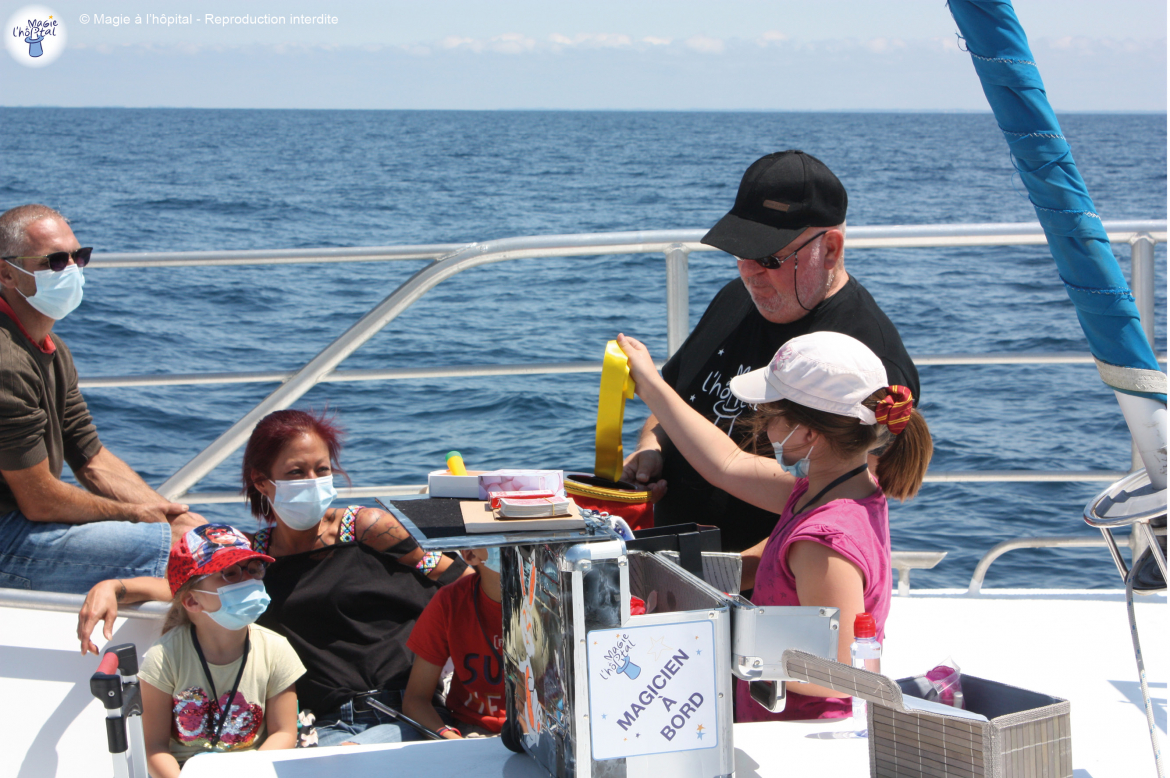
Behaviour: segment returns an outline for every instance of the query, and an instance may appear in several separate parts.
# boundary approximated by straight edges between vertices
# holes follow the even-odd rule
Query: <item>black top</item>
[[[264,582],[272,603],[257,622],[285,636],[308,671],[296,684],[300,708],[313,710],[320,719],[356,694],[377,689],[404,690],[414,657],[406,648],[406,640],[418,617],[439,586],[456,580],[467,566],[458,560],[435,582],[397,562],[398,558],[418,547],[413,539],[405,539],[384,553],[358,542],[333,545],[325,549],[280,557],[268,568]]]
[[[731,377],[766,366],[780,346],[792,338],[812,332],[833,331],[849,335],[867,345],[883,361],[889,383],[910,387],[917,405],[919,398],[919,374],[905,349],[896,328],[857,279],[851,276],[844,287],[797,321],[786,324],[770,323],[758,312],[740,278],[729,282],[715,297],[688,339],[663,367],[663,378],[693,407],[742,445],[748,433],[740,414],[751,409],[733,397],[728,384]],[[667,481],[667,494],[655,509],[655,525],[687,523],[713,524],[721,528],[724,550],[739,552],[768,537],[777,519],[776,515],[746,503],[708,484],[669,442],[664,447],[664,477]]]

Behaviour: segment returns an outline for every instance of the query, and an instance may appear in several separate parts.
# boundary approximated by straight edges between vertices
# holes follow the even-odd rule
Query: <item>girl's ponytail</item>
[[[865,403],[868,407],[873,401],[879,425],[887,426],[892,439],[878,458],[876,472],[879,484],[886,495],[902,501],[915,496],[921,485],[933,452],[933,446],[928,426],[924,418],[913,406],[910,391],[904,387],[892,386],[876,391]]]

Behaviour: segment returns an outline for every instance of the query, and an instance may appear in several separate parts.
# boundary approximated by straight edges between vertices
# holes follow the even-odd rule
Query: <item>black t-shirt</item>
[[[917,404],[919,397],[919,374],[905,349],[896,328],[857,279],[851,276],[844,287],[797,321],[786,324],[770,323],[758,312],[740,278],[729,282],[715,297],[686,341],[662,368],[663,378],[693,407],[742,445],[747,436],[744,412],[752,410],[733,396],[728,383],[732,377],[766,366],[782,344],[794,337],[817,331],[835,331],[858,339],[883,360],[889,383],[909,386]],[[664,525],[693,522],[720,526],[724,550],[739,552],[768,537],[775,524],[776,515],[744,502],[708,484],[669,441],[663,449],[667,495],[655,506],[655,524]]]
[[[296,686],[300,708],[314,710],[319,720],[358,693],[374,690],[404,690],[414,658],[405,643],[419,615],[439,587],[457,579],[467,565],[458,560],[435,582],[399,563],[398,558],[418,547],[414,539],[407,539],[383,553],[359,542],[337,544],[320,550],[280,557],[269,567],[264,582],[272,601],[257,623],[286,636],[307,670]]]

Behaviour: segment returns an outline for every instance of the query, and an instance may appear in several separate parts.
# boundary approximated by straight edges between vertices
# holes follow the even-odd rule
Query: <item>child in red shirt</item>
[[[477,575],[466,575],[437,591],[420,616],[406,644],[416,656],[403,699],[403,713],[439,733],[445,738],[456,739],[469,735],[497,735],[502,728],[505,718],[502,666],[502,619],[500,574],[500,549],[480,549],[461,551],[464,560],[476,570]],[[437,709],[432,702],[442,669],[449,657],[453,662],[454,674],[444,710]]]

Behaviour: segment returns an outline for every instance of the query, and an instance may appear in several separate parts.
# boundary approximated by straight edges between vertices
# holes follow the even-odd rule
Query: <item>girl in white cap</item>
[[[675,446],[709,483],[747,502],[779,514],[779,521],[769,537],[744,553],[743,589],[754,588],[752,600],[757,605],[833,606],[840,610],[839,661],[848,663],[855,615],[864,611],[873,615],[882,640],[892,589],[887,495],[903,501],[917,493],[933,451],[929,431],[906,386],[888,386],[883,362],[863,343],[838,332],[816,332],[794,338],[781,347],[768,366],[731,379],[730,390],[741,401],[757,406],[752,418],[757,446],[766,437],[775,456],[765,458],[742,450],[722,431],[696,412],[663,381],[643,343],[620,334],[617,341],[627,355],[637,394],[647,404]],[[789,683],[786,709],[774,715],[752,701],[742,681],[736,699],[736,721],[836,718],[851,716],[851,700],[830,689],[809,684]],[[870,451],[879,450],[875,482],[868,470]]]

